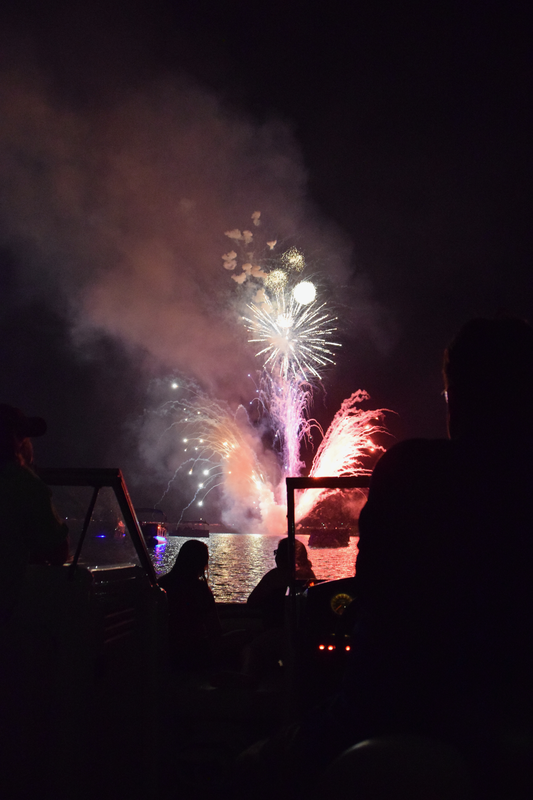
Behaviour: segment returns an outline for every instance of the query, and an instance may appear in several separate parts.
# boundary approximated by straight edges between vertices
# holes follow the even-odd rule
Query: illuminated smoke
[[[261,209],[283,238],[298,225],[305,196],[305,169],[290,131],[273,118],[258,126],[235,106],[227,109],[220,98],[188,78],[148,81],[115,94],[111,87],[104,103],[72,102],[54,89],[54,81],[23,65],[19,68],[0,70],[0,244],[14,252],[22,286],[69,317],[68,324],[83,362],[90,343],[102,333],[119,341],[150,375],[177,370],[195,379],[214,396],[235,404],[247,389],[246,376],[253,364],[253,356],[229,312],[227,272],[245,274],[233,263],[232,252],[239,253],[239,263],[250,263],[249,281],[261,272],[258,260],[241,258],[241,251],[254,250],[254,238],[263,231]],[[231,230],[226,220],[239,218],[248,207],[254,212],[240,230]],[[303,234],[317,246],[314,218]],[[227,246],[220,250],[220,231],[228,230]]]
[[[311,441],[314,428],[323,436],[311,469],[311,476],[341,476],[363,474],[369,471],[365,463],[371,453],[381,447],[373,443],[372,435],[382,431],[382,411],[363,411],[358,406],[369,398],[365,391],[354,392],[342,405],[325,436],[319,424],[309,416],[314,393],[320,386],[324,371],[334,363],[334,349],[341,345],[333,340],[337,327],[325,301],[319,297],[316,282],[302,279],[299,268],[292,272],[284,267],[290,252],[293,260],[305,266],[304,255],[293,247],[278,257],[267,242],[267,251],[245,231],[235,228],[225,234],[237,246],[221,256],[223,265],[241,286],[242,299],[250,315],[240,317],[250,336],[249,343],[260,346],[255,355],[261,362],[256,399],[260,413],[259,420],[252,424],[243,406],[232,412],[229,406],[213,399],[189,382],[177,398],[164,403],[157,413],[169,421],[162,435],[175,437],[173,453],[178,462],[160,503],[180,478],[180,485],[189,481],[191,499],[184,510],[201,505],[214,489],[219,489],[223,502],[222,520],[241,530],[283,533],[286,523],[284,476],[300,476],[304,463],[301,458],[302,443]],[[297,503],[297,520],[304,518],[325,495],[326,491],[315,490],[300,494]],[[261,436],[266,428],[273,437],[273,451],[264,448]],[[173,381],[169,386],[178,388],[178,381]]]
[[[243,422],[234,410],[249,389],[247,377],[255,359],[230,311],[230,286],[239,297],[239,311],[258,324],[252,305],[265,317],[249,337],[261,337],[261,406],[278,435],[282,472],[295,475],[301,468],[299,445],[311,427],[308,415],[313,392],[334,359],[336,321],[320,298],[308,301],[296,292],[296,284],[314,284],[315,275],[300,248],[289,246],[295,229],[314,253],[324,253],[328,277],[338,284],[344,277],[349,248],[336,231],[309,214],[303,161],[289,129],[275,119],[260,125],[189,79],[148,82],[115,95],[111,87],[104,103],[70,102],[48,76],[22,63],[0,73],[0,124],[1,240],[17,259],[21,288],[66,315],[80,362],[85,363],[100,335],[121,341],[128,355],[151,376],[174,369],[196,380],[209,395],[228,401],[212,404],[200,399],[197,427],[190,435],[200,440],[202,425],[206,435],[201,451],[184,451],[179,420],[186,408],[163,406],[170,425],[163,427],[175,450],[172,458],[151,431],[150,420],[140,420],[139,450],[144,462],[136,478],[139,485],[150,476],[187,475],[192,481],[194,503],[204,501],[216,487],[244,520],[249,513],[247,495],[264,519],[283,520],[278,493],[279,480],[272,455],[262,450],[261,431]],[[224,430],[237,425],[239,485],[222,452]],[[227,219],[239,219],[246,208],[258,209],[241,229],[229,229]],[[116,441],[105,442],[111,459],[115,459]],[[169,469],[156,458],[163,449],[169,458]],[[221,248],[219,232],[227,229],[226,246]],[[121,417],[126,418],[132,409],[124,400]]]
[[[173,457],[178,463],[158,504],[162,503],[177,481],[190,487],[191,499],[182,512],[182,516],[189,509],[194,508],[199,512],[208,496],[215,488],[221,491],[224,505],[223,520],[229,524],[253,532],[258,528],[265,529],[265,519],[275,533],[284,531],[279,524],[280,515],[274,497],[274,490],[268,472],[268,460],[242,406],[234,413],[223,403],[211,399],[189,382],[184,385],[181,397],[163,404],[154,413],[166,422],[160,437],[173,438]],[[178,385],[172,382],[171,388]]]

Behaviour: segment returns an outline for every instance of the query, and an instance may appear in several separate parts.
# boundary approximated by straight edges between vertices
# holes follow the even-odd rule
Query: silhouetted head
[[[295,542],[295,553],[296,571],[307,568],[311,569],[312,565],[308,557],[307,550],[303,543],[296,539]],[[282,568],[289,568],[289,549],[288,547],[289,541],[288,537],[280,540],[275,555],[275,559],[277,567]]]
[[[184,542],[180,549],[174,566],[171,572],[174,577],[193,579],[206,579],[206,573],[209,557],[209,551],[207,545],[199,540],[191,539]]]
[[[43,435],[47,428],[45,420],[39,417],[28,417],[18,408],[5,404],[0,404],[0,461],[15,461],[21,463],[29,463],[32,450],[30,438]]]
[[[493,320],[487,319],[476,319],[467,323],[445,351],[443,371],[448,403],[448,430],[451,438],[474,434],[485,436],[526,429],[531,431],[533,424],[533,328],[525,321],[510,318]]]

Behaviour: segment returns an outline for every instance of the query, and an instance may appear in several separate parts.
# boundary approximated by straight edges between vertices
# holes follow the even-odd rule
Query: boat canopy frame
[[[82,531],[70,568],[73,574],[77,567],[81,551],[100,489],[109,488],[113,490],[130,536],[141,565],[153,586],[157,585],[157,576],[140,527],[122,472],[119,468],[42,468],[37,471],[40,478],[49,486],[66,486],[79,487],[84,486],[93,488],[93,494],[86,513]]]

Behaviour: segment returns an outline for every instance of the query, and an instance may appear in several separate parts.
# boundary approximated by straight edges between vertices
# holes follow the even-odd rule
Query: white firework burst
[[[269,298],[260,306],[252,303],[248,306],[253,316],[244,318],[246,327],[253,337],[248,341],[265,345],[255,355],[264,357],[264,368],[278,374],[284,380],[298,380],[321,379],[320,371],[334,363],[334,348],[342,347],[340,343],[331,340],[337,329],[334,324],[337,319],[329,315],[326,309],[326,304],[313,302],[305,305],[296,300],[292,292],[278,292],[273,301]]]

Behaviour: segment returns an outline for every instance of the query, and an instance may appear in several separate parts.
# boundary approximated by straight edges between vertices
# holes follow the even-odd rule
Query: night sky
[[[0,20],[0,399],[46,417],[50,431],[35,447],[42,466],[121,466],[137,505],[155,504],[168,469],[151,450],[142,421],[164,394],[168,375],[184,375],[233,408],[254,396],[248,373],[258,366],[237,321],[235,286],[222,267],[221,255],[231,247],[223,231],[248,227],[256,209],[275,237],[301,247],[313,263],[339,321],[342,350],[316,398],[313,414],[326,426],[344,399],[357,389],[367,389],[372,407],[393,409],[386,419],[393,441],[411,436],[445,436],[445,411],[440,374],[442,351],[462,323],[474,316],[515,315],[531,320],[531,33],[527,3],[435,3],[173,2],[3,3]]]

